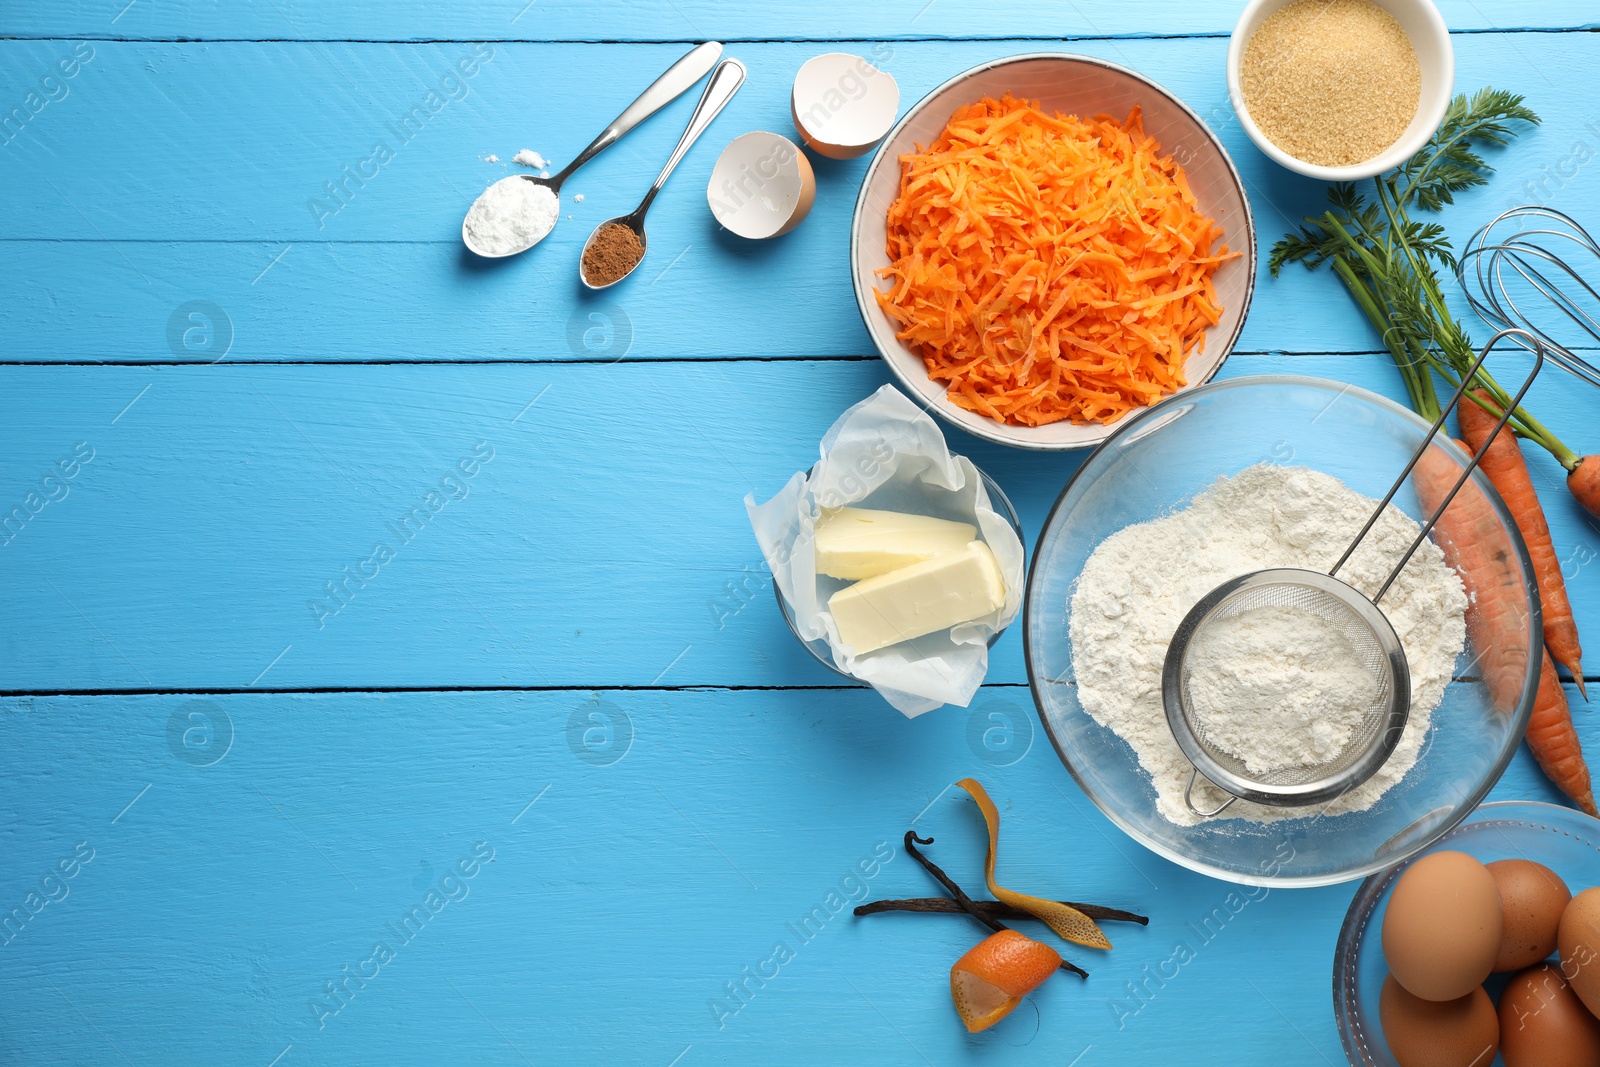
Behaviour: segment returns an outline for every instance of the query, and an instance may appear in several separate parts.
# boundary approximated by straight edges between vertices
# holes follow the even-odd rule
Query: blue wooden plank
[[[548,241],[527,255],[487,267],[460,250],[459,218],[478,187],[506,170],[478,158],[531,146],[560,159],[586,140],[678,46],[495,46],[495,57],[467,84],[469,96],[450,104],[321,225],[306,204],[366,153],[468,46],[100,44],[64,99],[47,105],[0,154],[0,177],[13,207],[0,221],[0,358],[30,360],[210,359],[216,349],[184,347],[188,304],[207,300],[228,317],[231,358],[257,360],[528,359],[861,355],[871,350],[855,310],[845,263],[850,212],[864,161],[818,164],[822,191],[811,218],[793,234],[771,243],[745,243],[714,229],[701,192],[720,144],[750,127],[790,130],[786,89],[793,72],[818,46],[757,43],[733,49],[751,64],[751,81],[674,178],[651,218],[652,255],[639,278],[600,301],[585,297],[575,279],[577,252],[593,224],[630,207],[669,150],[690,103],[680,101],[575,177],[570,190],[586,194]],[[1458,38],[1461,87],[1493,82],[1526,91],[1547,122],[1495,157],[1504,172],[1445,216],[1460,236],[1512,202],[1532,199],[1565,207],[1596,223],[1588,206],[1600,200],[1600,134],[1583,91],[1594,54],[1590,36],[1475,35]],[[1218,126],[1250,185],[1262,254],[1295,220],[1323,209],[1323,187],[1270,165],[1233,123],[1221,76],[1223,40],[1090,42],[1082,49],[1150,71]],[[1376,349],[1376,338],[1330,279],[1295,269],[1261,286],[1240,344],[1247,350],[1360,351]],[[1015,42],[897,44],[885,65],[901,79],[907,101],[966,65],[1033,46]],[[18,96],[69,47],[57,42],[0,42],[0,100]],[[604,82],[583,107],[533,107],[612,63],[630,74]],[[113,168],[62,165],[85,146]],[[1539,65],[1521,63],[1537,46]]]
[[[30,109],[0,148],[0,361],[213,360],[279,361],[538,360],[570,365],[0,367],[0,510],[37,509],[3,536],[0,689],[431,687],[422,693],[11,696],[0,700],[7,745],[0,804],[5,928],[0,1061],[98,1063],[762,1062],[1336,1062],[1325,970],[1350,887],[1271,894],[1250,904],[1146,1002],[1130,993],[1230,891],[1141,852],[1091,809],[1039,736],[1009,767],[967,740],[997,710],[1029,722],[1018,634],[1006,635],[976,705],[907,722],[861,690],[676,691],[673,686],[825,686],[835,681],[791,642],[770,601],[738,499],[780,485],[839,411],[886,378],[867,351],[843,277],[845,223],[861,163],[818,167],[824,193],[807,227],[779,244],[746,248],[711,231],[699,195],[718,143],[752,126],[787,130],[785,91],[795,66],[828,45],[739,44],[752,82],[668,190],[652,220],[653,247],[684,254],[622,295],[632,334],[627,350],[583,344],[591,322],[569,274],[584,225],[630,203],[654,175],[691,105],[683,100],[584,172],[585,201],[539,253],[488,272],[463,261],[453,231],[491,152],[572,152],[682,45],[494,46],[494,56],[336,213],[317,219],[306,203],[429,92],[471,44],[349,45],[347,39],[986,37],[1226,32],[1238,4],[985,5],[900,0],[864,7],[549,0],[384,5],[10,4],[0,37],[94,37],[71,79],[42,83],[79,46],[64,40],[0,40],[0,111]],[[996,1033],[969,1039],[950,1013],[945,972],[978,935],[958,919],[829,920],[815,937],[788,932],[915,819],[962,881],[977,884],[982,841],[971,808],[940,792],[976,769],[1006,809],[1008,881],[1148,909],[1150,930],[1119,930],[1088,985],[1056,980]],[[1502,160],[1504,178],[1450,216],[1462,233],[1515,196],[1586,208],[1597,197],[1589,35],[1459,34],[1460,86],[1494,82],[1527,91],[1548,123]],[[1374,342],[1328,277],[1268,282],[1230,374],[1287,368],[1399,393],[1382,358],[1281,354],[1366,351]],[[1249,181],[1266,244],[1322,190],[1266,167],[1229,119],[1215,38],[1066,44],[1152,72],[1219,125]],[[1020,455],[952,436],[1017,499],[1030,540],[1076,458]],[[956,69],[1050,40],[894,44],[876,54],[912,98]],[[1535,457],[1582,626],[1600,623],[1595,536]],[[1593,25],[1592,4],[1444,0],[1456,27]],[[1590,399],[1550,380],[1533,404],[1573,444],[1593,448]],[[431,891],[448,897],[381,967],[330,995]],[[869,879],[871,896],[929,892],[927,880],[898,854]],[[1555,798],[1524,753],[1495,796]],[[118,37],[263,39],[259,44],[116,44]],[[775,978],[749,979],[781,939],[795,951]],[[555,686],[557,691],[458,693],[450,686]],[[707,355],[740,363],[604,363]],[[1575,703],[1584,742],[1600,752],[1592,719]]]
[[[0,1046],[7,1061],[86,1064],[371,1063],[710,1063],[961,1063],[1003,1057],[1013,1063],[1102,1063],[1275,1064],[1339,1059],[1327,989],[1333,944],[1353,887],[1260,893],[1229,919],[1197,933],[1234,888],[1181,870],[1122,837],[1076,788],[1041,734],[1010,766],[992,766],[968,745],[965,711],[906,721],[861,692],[624,693],[571,692],[9,698],[0,702],[8,742],[0,805],[7,857],[0,906],[26,910],[2,936],[0,987],[9,1008]],[[1092,977],[1048,982],[1015,1019],[980,1037],[965,1036],[948,1004],[948,967],[981,933],[963,918],[830,915],[841,897],[931,895],[934,886],[898,849],[906,827],[937,838],[929,851],[969,888],[981,886],[982,829],[974,807],[946,785],[975,773],[1005,812],[1004,880],[1021,888],[1130,907],[1152,916],[1149,929],[1108,924],[1114,952],[1070,951]],[[1495,798],[1551,798],[1530,759],[1519,754]],[[1025,688],[987,687],[972,712],[1032,712]],[[1181,941],[1196,955],[1175,977],[1145,985]],[[403,940],[394,927],[433,891],[442,903]],[[1227,1042],[1196,1040],[1198,1018],[1226,1020]],[[751,979],[782,941],[794,957]],[[44,876],[92,850],[69,879]],[[819,906],[826,920],[797,935],[799,921]],[[362,970],[337,1001],[326,987]],[[1600,748],[1591,720],[1580,715],[1585,741]],[[395,958],[367,964],[380,940]],[[728,982],[748,989],[741,1002],[728,999]]]
[[[419,0],[402,0],[377,9],[291,0],[243,8],[209,3],[104,5],[81,0],[59,3],[34,2],[10,5],[5,22],[6,34],[28,37],[229,38],[403,40],[475,39],[612,40],[912,38],[921,37],[1061,37],[1229,33],[1238,15],[1239,3],[1144,0],[1136,4],[1079,3],[1048,10],[1022,0],[1000,0],[975,9],[949,0],[892,0],[850,8],[846,16],[831,6],[787,0],[761,4],[732,4],[715,0],[676,0],[668,4],[622,0],[474,0],[442,7]],[[1593,6],[1580,0],[1558,0],[1534,5],[1508,0],[1441,0],[1439,7],[1450,27],[1461,30],[1527,27],[1567,28],[1597,24]]]
[[[841,411],[887,380],[879,361],[516,365],[0,367],[0,515],[34,498],[40,509],[0,549],[0,581],[8,589],[9,624],[0,629],[0,689],[517,685],[789,685],[833,682],[790,637],[779,617],[740,503],[747,492],[763,500],[815,459],[818,439]],[[993,475],[1017,503],[1029,543],[1079,458],[1004,450],[951,430],[952,444]],[[1571,591],[1580,626],[1600,636],[1600,584],[1593,580],[1597,533],[1560,486],[1553,461],[1535,456],[1558,551],[1576,576]],[[1226,364],[1225,375],[1284,371],[1338,378],[1400,398],[1399,378],[1382,356],[1239,356]],[[1529,401],[1556,432],[1594,448],[1590,397],[1552,375]],[[1019,633],[1007,633],[995,650],[992,680],[1023,681]],[[81,441],[95,453],[68,482],[51,475]]]

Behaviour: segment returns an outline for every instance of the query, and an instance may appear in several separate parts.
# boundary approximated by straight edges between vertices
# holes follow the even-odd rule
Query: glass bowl
[[[1321,818],[1314,808],[1299,817],[1264,823],[1220,816],[1195,826],[1178,826],[1157,812],[1155,788],[1128,744],[1085,712],[1077,698],[1069,630],[1070,595],[1088,556],[1106,537],[1125,527],[1169,514],[1217,479],[1260,462],[1302,466],[1337,477],[1355,491],[1380,500],[1427,433],[1428,424],[1412,412],[1375,394],[1338,382],[1296,376],[1257,376],[1212,383],[1172,398],[1128,421],[1084,462],[1059,497],[1038,538],[1023,611],[1025,652],[1030,684],[1043,724],[1064,764],[1090,799],[1119,827],[1156,853],[1203,874],[1251,885],[1321,885],[1350,880],[1399,863],[1436,841],[1479,803],[1504,771],[1524,731],[1537,687],[1539,659],[1527,654],[1543,636],[1528,553],[1504,505],[1486,478],[1476,472],[1461,492],[1492,514],[1489,550],[1510,561],[1522,578],[1509,617],[1524,619],[1522,685],[1499,686],[1499,701],[1473,669],[1479,652],[1470,645],[1474,618],[1469,607],[1469,646],[1458,660],[1417,764],[1368,811]],[[1393,503],[1412,518],[1425,517],[1409,482]],[[1469,459],[1454,443],[1443,443],[1431,457],[1464,468]]]
[[[782,615],[792,634],[817,660],[834,673],[863,685],[867,684],[840,670],[833,660],[830,648],[824,640],[806,641],[800,634],[797,628],[793,607],[784,596],[777,583],[773,581],[773,589]],[[974,466],[987,492],[994,511],[1005,519],[1015,533],[1026,554],[1026,546],[1018,514],[1008,497],[994,480],[985,472]],[[989,638],[987,645],[991,648],[1009,626],[997,631]]]
[[[1600,883],[1600,821],[1567,807],[1535,801],[1508,801],[1485,804],[1427,851],[1452,850],[1464,852],[1485,863],[1502,859],[1521,858],[1544,864],[1561,877],[1573,893]],[[1333,982],[1334,1009],[1341,1040],[1350,1063],[1359,1067],[1399,1067],[1382,1040],[1378,1011],[1379,991],[1387,973],[1378,936],[1392,886],[1409,863],[1375,874],[1363,883],[1352,902],[1339,935],[1334,959]]]

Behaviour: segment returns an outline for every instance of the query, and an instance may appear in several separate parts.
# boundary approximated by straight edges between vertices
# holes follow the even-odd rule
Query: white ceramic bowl
[[[1410,38],[1420,65],[1421,86],[1417,112],[1400,138],[1384,152],[1362,163],[1346,167],[1319,166],[1293,157],[1272,143],[1251,118],[1241,88],[1241,71],[1245,50],[1251,37],[1268,17],[1295,0],[1250,0],[1233,30],[1227,57],[1227,77],[1230,99],[1242,126],[1253,141],[1270,159],[1297,173],[1329,182],[1352,181],[1371,177],[1400,165],[1419,151],[1441,125],[1453,92],[1454,72],[1453,46],[1443,18],[1431,0],[1372,0],[1398,21]]]
[[[899,157],[935,140],[957,108],[1006,93],[1038,101],[1043,109],[1088,117],[1102,112],[1123,120],[1136,104],[1143,109],[1144,129],[1183,166],[1200,208],[1220,225],[1228,247],[1243,254],[1219,267],[1213,280],[1224,310],[1220,323],[1207,330],[1204,352],[1191,354],[1185,369],[1190,388],[1212,379],[1234,346],[1251,302],[1255,273],[1255,235],[1250,208],[1241,179],[1220,142],[1198,116],[1164,88],[1129,69],[1098,59],[1061,53],[1038,53],[1013,56],[983,64],[944,82],[907,111],[882,142],[862,182],[851,230],[851,264],[856,300],[870,337],[904,390],[949,423],[982,438],[1006,445],[1044,451],[1091,448],[1110,436],[1117,425],[1059,423],[1038,427],[1003,424],[948,401],[945,386],[930,379],[922,358],[896,336],[896,324],[880,309],[872,292],[882,284],[875,271],[887,266],[886,212],[898,193],[901,172]]]

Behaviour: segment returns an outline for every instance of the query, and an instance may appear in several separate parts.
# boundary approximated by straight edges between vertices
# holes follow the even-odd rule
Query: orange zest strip
[[[969,777],[956,784],[969,793],[982,811],[988,828],[989,841],[985,865],[986,882],[996,899],[1034,915],[1064,939],[1088,947],[1111,949],[1111,943],[1095,922],[1080,911],[1065,904],[1005,889],[996,884],[994,873],[996,863],[1000,823],[998,810],[982,785]]]
[[[995,933],[968,951],[952,966],[950,975],[952,998],[958,1013],[969,1032],[980,1032],[1000,1021],[1061,966],[1061,957],[1053,948],[1012,930],[1006,929]]]
[[[1183,387],[1187,358],[1204,348],[1205,332],[1222,314],[1211,277],[1221,263],[1236,256],[1224,245],[1212,253],[1223,232],[1199,210],[1180,166],[1144,133],[1137,107],[1122,124],[1102,115],[1089,120],[1045,113],[1009,95],[960,108],[933,145],[901,157],[901,184],[887,215],[888,289],[875,291],[878,302],[956,404],[1008,424],[1037,426],[1059,421],[1110,423]]]

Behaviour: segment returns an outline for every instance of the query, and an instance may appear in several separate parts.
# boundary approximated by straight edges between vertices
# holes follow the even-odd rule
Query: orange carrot
[[[1592,790],[1590,774],[1583,757],[1579,739],[1564,692],[1549,655],[1544,653],[1539,688],[1526,736],[1529,747],[1546,776],[1584,811],[1592,816],[1598,815]]]
[[[1580,692],[1584,693],[1581,644],[1564,582],[1560,561],[1553,544],[1548,524],[1522,453],[1509,429],[1496,434],[1480,465],[1500,493],[1520,529],[1534,567],[1543,611],[1544,639],[1552,657],[1570,670]],[[1457,410],[1463,436],[1474,453],[1490,436],[1498,417],[1465,399]],[[1483,390],[1473,394],[1493,408],[1493,399]]]
[[[1143,131],[1138,107],[1123,121],[1045,115],[1036,105],[1007,95],[958,109],[938,138],[924,150],[902,156],[900,192],[886,214],[889,289],[877,291],[878,305],[900,325],[898,336],[918,350],[932,379],[946,383],[953,403],[1003,422],[1036,426],[1064,420],[1109,423],[1184,386],[1185,362],[1223,311],[1211,279],[1219,264],[1237,254],[1212,249],[1222,232],[1198,207],[1181,168]]]
[[[1504,538],[1498,521],[1484,494],[1469,480],[1436,524],[1433,535],[1449,563],[1461,577],[1469,597],[1466,619],[1469,640],[1495,709],[1507,714],[1518,705],[1529,662],[1528,618],[1521,605],[1524,596],[1515,561],[1508,551],[1491,548]],[[1538,689],[1526,736],[1530,750],[1547,777],[1588,814],[1596,813],[1590,777],[1564,693],[1549,655],[1537,648],[1541,664]],[[1440,449],[1430,448],[1414,467],[1413,478],[1424,513],[1432,513],[1459,475],[1461,467]]]
[[[1470,647],[1496,710],[1509,715],[1518,705],[1529,666],[1530,639],[1524,591],[1519,571],[1492,506],[1477,485],[1470,481],[1464,485],[1436,525],[1432,535],[1450,565],[1461,578],[1468,597],[1466,623]],[[1412,472],[1423,514],[1432,514],[1461,473],[1460,465],[1439,448],[1428,448]]]
[[[1600,454],[1581,457],[1568,475],[1567,484],[1572,494],[1590,515],[1600,518]]]

